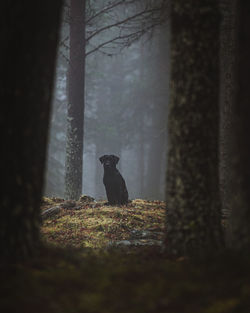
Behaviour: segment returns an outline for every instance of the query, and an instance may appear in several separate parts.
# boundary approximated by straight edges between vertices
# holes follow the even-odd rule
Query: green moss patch
[[[109,247],[117,242],[121,242],[125,240],[129,241],[133,244],[136,240],[137,244],[143,243],[143,240],[151,245],[155,242],[159,242],[163,240],[165,216],[164,202],[154,201],[134,200],[127,206],[122,206],[118,207],[112,206],[106,206],[101,202],[93,202],[77,206],[77,211],[74,207],[65,209],[62,208],[58,214],[44,221],[42,227],[42,236],[44,241],[61,247],[67,247],[69,246],[77,248],[91,247],[92,248],[104,248]]]

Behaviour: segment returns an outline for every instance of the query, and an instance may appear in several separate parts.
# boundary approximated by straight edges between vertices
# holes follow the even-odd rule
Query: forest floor
[[[1,284],[0,289],[0,312],[69,313],[157,313],[161,312],[172,313],[250,313],[250,255],[233,255],[226,252],[195,261],[187,258],[169,259],[164,254],[162,243],[164,239],[165,215],[164,202],[156,201],[134,200],[126,206],[112,207],[85,197],[76,202],[65,201],[57,198],[49,199],[44,197],[42,205],[43,218],[42,235],[44,246],[39,255],[23,263],[0,267]]]
[[[52,199],[44,198],[43,202],[42,211],[48,210],[48,208],[62,206],[56,214],[44,220],[42,228],[42,233],[44,240],[48,243],[62,247],[108,249],[116,246],[122,248],[130,250],[135,247],[148,246],[161,246],[164,235],[165,209],[165,202],[157,201],[134,200],[126,206],[107,206],[103,201],[95,202],[82,197],[84,200],[77,202],[71,201],[67,201],[57,198]]]

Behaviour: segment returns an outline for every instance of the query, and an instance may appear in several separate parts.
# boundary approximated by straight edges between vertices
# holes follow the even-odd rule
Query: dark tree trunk
[[[238,55],[236,74],[237,81],[236,100],[233,106],[233,114],[234,118],[233,125],[233,134],[236,134],[233,138],[232,174],[232,187],[233,193],[231,194],[232,212],[231,220],[232,232],[232,242],[233,248],[245,250],[249,250],[250,240],[250,169],[250,143],[249,139],[250,129],[250,90],[249,86],[250,68],[250,18],[250,1],[238,1],[237,42],[237,57]]]
[[[137,179],[138,184],[139,198],[143,199],[144,197],[145,199],[145,181],[146,177],[145,172],[145,111],[141,109],[141,106],[138,106],[138,108],[135,113],[135,115],[138,119],[137,123],[139,124],[138,143],[138,181]],[[139,89],[141,95],[142,100],[144,95],[145,73],[145,66],[144,66],[146,62],[145,57],[145,50],[144,52],[145,47],[142,43],[140,46],[140,61],[141,59],[140,68],[140,81],[141,89]],[[136,100],[136,92],[138,93],[138,86],[133,88],[134,92],[134,94],[131,93],[132,99],[131,97],[131,102]]]
[[[144,125],[144,120],[143,122],[144,116],[145,115],[141,114],[141,119],[139,120],[140,126],[139,140],[138,147],[138,153],[137,151],[138,159],[138,181],[139,185],[138,188],[139,194],[139,198],[143,199],[145,197],[144,193],[145,193],[145,150]]]
[[[2,43],[0,52],[1,72],[1,99],[0,112],[1,142],[2,148],[0,165],[1,171],[0,205],[1,209],[0,228],[0,254],[3,259],[10,258],[14,260],[18,258],[26,257],[32,253],[39,244],[40,224],[40,203],[43,185],[49,117],[50,105],[53,86],[54,73],[62,0],[45,0],[32,4],[26,2],[14,1],[4,1],[1,6],[1,37]]]
[[[236,60],[235,56],[236,52],[236,15],[235,11],[236,7],[236,0],[221,0],[222,19],[221,28],[220,47],[221,51],[220,56],[220,108],[221,112],[220,125],[220,188],[222,204],[222,209],[223,215],[228,217],[231,212],[230,194],[233,192],[231,183],[232,179],[231,162],[231,140],[233,135],[232,122],[234,117],[232,113],[232,107],[235,99],[236,79],[235,74]]]
[[[85,0],[71,0],[70,38],[70,58],[68,78],[68,85],[69,101],[68,105],[67,130],[66,160],[65,189],[65,199],[78,199],[82,192],[82,179],[83,157],[84,123],[85,84]]]
[[[169,139],[167,181],[167,220],[166,249],[170,254],[179,255],[203,255],[222,246],[223,242],[220,219],[220,209],[218,163],[219,115],[218,95],[219,87],[219,17],[217,0],[205,0],[198,3],[194,0],[173,0],[171,6],[171,95],[169,113]]]
[[[103,182],[103,177],[104,173],[103,166],[100,162],[99,159],[101,156],[105,154],[100,148],[102,146],[106,147],[105,146],[106,141],[105,139],[102,143],[98,141],[98,139],[97,138],[96,143],[95,158],[96,162],[95,175],[95,197],[98,199],[105,199],[106,197],[105,188]]]

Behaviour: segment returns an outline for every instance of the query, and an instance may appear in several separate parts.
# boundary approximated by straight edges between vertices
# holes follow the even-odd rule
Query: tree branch
[[[113,27],[117,27],[128,22],[132,20],[134,20],[138,17],[143,15],[148,14],[152,15],[153,12],[159,12],[160,9],[158,8],[154,8],[150,10],[145,10],[135,14],[127,18],[120,21],[116,22],[112,24],[107,25],[99,29],[94,32],[88,37],[86,38],[86,42],[87,42],[93,38],[95,36],[104,31]]]
[[[114,3],[110,5],[103,8],[103,9],[96,13],[88,19],[87,18],[86,22],[88,25],[92,20],[101,15],[118,6],[122,4],[124,4],[125,1],[124,0],[120,0],[120,1]],[[131,2],[130,0],[129,2]]]
[[[108,44],[116,42],[118,45],[122,45],[121,50],[126,47],[130,46],[130,45],[141,37],[148,32],[157,26],[163,23],[159,21],[159,23],[155,23],[145,28],[135,32],[131,34],[121,35],[115,37],[109,40],[102,43],[86,53],[85,56],[86,57],[91,54],[97,51],[99,51],[102,53],[104,53],[109,56],[113,55],[114,54],[107,53],[99,50],[102,48],[108,45]],[[127,41],[125,40],[128,39]]]

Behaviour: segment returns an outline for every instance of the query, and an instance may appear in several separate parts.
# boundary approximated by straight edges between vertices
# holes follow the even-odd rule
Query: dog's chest
[[[103,181],[105,185],[115,185],[119,182],[120,176],[120,172],[119,174],[118,170],[114,170],[116,171],[105,171],[104,174]]]

